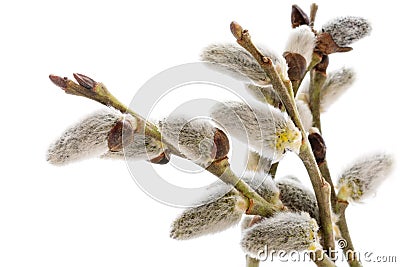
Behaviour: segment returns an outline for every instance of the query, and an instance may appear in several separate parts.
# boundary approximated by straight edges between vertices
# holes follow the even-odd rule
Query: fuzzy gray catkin
[[[219,232],[224,230],[239,223],[248,206],[247,200],[241,197],[236,190],[231,186],[226,184],[221,181],[217,181],[207,187],[207,194],[195,202],[195,207],[185,210],[173,223],[171,227],[171,237],[175,239],[189,239],[198,237],[207,234]],[[261,173],[246,172],[242,178],[253,189],[262,197],[270,203],[280,203],[279,196],[279,190],[271,178],[271,177]]]
[[[243,231],[241,242],[241,247],[246,254],[254,258],[259,259],[267,255],[272,251],[283,251],[287,252],[298,251],[302,251],[315,249],[318,245],[317,234],[318,227],[316,222],[306,213],[281,212],[270,218],[267,218],[260,222]]]
[[[270,104],[272,106],[280,110],[283,106],[283,104],[280,99],[280,98],[276,92],[271,85],[263,86],[259,86],[252,84],[248,84],[246,87],[248,92],[256,99],[261,102]],[[299,112],[300,118],[303,124],[305,130],[308,131],[312,126],[313,119],[311,111],[309,107],[308,102],[307,103],[300,99],[296,99],[296,104]]]
[[[212,44],[205,48],[201,54],[201,60],[213,63],[216,63],[216,68],[221,71],[228,71],[229,74],[232,74],[236,77],[240,78],[239,73],[246,76],[256,82],[259,82],[265,84],[270,82],[262,68],[249,52],[248,52],[243,48],[236,44],[226,43],[228,44]],[[258,47],[265,56],[270,58],[274,64],[278,72],[287,80],[287,67],[285,59],[282,56],[262,47]]]
[[[315,41],[316,39],[314,34],[311,29],[308,25],[303,25],[293,29],[292,29],[287,42],[285,50],[287,52],[298,54],[302,56],[306,61],[306,68],[311,62],[313,53],[315,45]]]
[[[174,146],[187,158],[197,164],[206,167],[215,159],[216,148],[214,143],[214,139],[217,129],[210,122],[210,120],[201,118],[192,120],[187,119],[183,116],[171,116],[159,122],[159,124],[163,139]]]
[[[172,223],[170,235],[173,239],[183,240],[195,238],[203,235],[215,233],[225,230],[236,225],[240,222],[242,216],[246,211],[249,203],[233,189],[233,190],[221,197],[213,201],[200,206],[187,209]]]
[[[282,202],[290,211],[299,212],[306,212],[319,223],[319,213],[317,201],[314,193],[309,189],[302,184],[297,178],[290,176],[286,176],[276,180],[276,184],[279,189],[280,193],[280,198]]]
[[[356,72],[351,68],[346,68],[344,67],[337,70],[328,73],[327,78],[321,90],[321,95],[320,100],[321,98],[320,106],[321,112],[327,111],[329,107],[347,91],[353,84],[356,78]]]
[[[321,89],[320,96],[320,112],[325,112],[352,86],[356,79],[356,72],[352,68],[342,67],[342,68],[332,71],[327,74],[327,78],[324,84]],[[309,81],[305,81],[301,87],[301,89],[296,98],[296,99],[305,103],[309,104],[310,99],[308,90],[309,86]]]
[[[280,160],[287,149],[298,153],[301,143],[301,134],[287,115],[274,107],[261,106],[254,104],[251,107],[244,103],[240,102],[227,102],[225,103],[220,103],[214,106],[211,113],[211,117],[224,127],[230,135],[236,138],[243,143],[248,144],[250,148],[258,152],[261,156],[269,158],[274,162]]]
[[[342,46],[347,46],[369,35],[372,29],[371,24],[365,18],[352,16],[347,16],[345,17],[338,17],[331,20],[326,23],[322,26],[322,31],[330,34],[337,45]]]
[[[86,158],[99,156],[108,150],[107,138],[110,131],[120,119],[125,116],[114,110],[107,109],[95,112],[66,130],[53,144],[51,144],[47,152],[47,160],[51,163],[57,165],[67,164],[68,163]],[[136,128],[136,120],[132,117],[128,116],[125,118],[131,120],[131,124]]]
[[[259,86],[254,84],[247,84],[246,87],[247,91],[257,100],[264,103],[267,103],[276,108],[280,109],[283,105],[279,96],[274,89],[272,85]]]
[[[384,180],[389,174],[392,169],[393,161],[392,156],[382,153],[374,154],[359,159],[342,172],[339,178],[337,186],[338,190],[338,198],[345,201],[352,201],[359,202],[364,200],[375,193],[377,189]]]

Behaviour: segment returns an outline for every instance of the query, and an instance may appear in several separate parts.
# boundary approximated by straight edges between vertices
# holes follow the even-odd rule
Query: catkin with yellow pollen
[[[215,105],[212,110],[211,117],[219,123],[226,129],[228,134],[236,138],[264,157],[269,158],[274,162],[278,161],[282,158],[284,153],[289,150],[298,153],[300,148],[302,139],[300,131],[296,127],[287,114],[271,106],[253,104],[250,106],[242,102],[228,102]]]

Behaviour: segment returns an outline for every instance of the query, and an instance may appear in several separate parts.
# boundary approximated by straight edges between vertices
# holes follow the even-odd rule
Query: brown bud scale
[[[233,21],[230,25],[230,29],[235,38],[238,40],[242,39],[243,29],[237,22]]]
[[[91,90],[92,89],[96,86],[97,82],[95,81],[91,78],[82,74],[74,73],[73,75],[75,79],[76,79],[79,84],[87,89]]]
[[[307,14],[297,5],[292,5],[292,9],[291,18],[292,28],[294,28],[298,27],[302,25],[310,25],[310,20]]]
[[[169,160],[170,156],[168,152],[165,151],[158,156],[150,160],[151,163],[163,165],[169,163]]]
[[[288,76],[291,81],[300,81],[304,76],[306,72],[307,66],[307,64],[305,58],[301,55],[296,53],[286,52],[283,55],[286,60],[288,67]]]
[[[122,150],[124,145],[127,145],[133,142],[134,136],[134,129],[132,125],[129,121],[122,119],[121,118],[111,130],[109,133],[108,138],[108,146],[109,150],[113,152],[117,152]]]
[[[326,146],[324,141],[322,137],[319,133],[315,132],[310,134],[309,133],[308,139],[311,145],[312,150],[317,163],[318,164],[320,164],[324,162],[325,161],[326,153]]]
[[[327,55],[338,52],[347,52],[352,50],[352,48],[350,47],[341,47],[337,45],[330,34],[326,32],[324,32],[317,35],[317,41],[315,49],[316,52],[319,52],[325,55]]]
[[[228,137],[227,136],[222,130],[218,129],[217,128],[214,134],[214,140],[213,153],[212,151],[214,160],[219,160],[225,158],[228,154],[230,150],[230,146]]]
[[[49,75],[50,80],[57,86],[63,89],[66,89],[67,87],[68,78],[66,77],[63,78],[59,76],[53,75]]]

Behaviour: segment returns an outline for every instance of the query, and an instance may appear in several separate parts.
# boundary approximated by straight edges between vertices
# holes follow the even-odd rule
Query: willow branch
[[[231,170],[229,162],[227,158],[218,161],[214,161],[211,165],[207,167],[207,171],[211,172],[218,177],[223,181],[228,184],[234,185],[234,187],[246,197],[250,200],[250,205],[246,213],[250,215],[259,215],[264,217],[268,217],[279,211],[286,210],[282,203],[270,203],[260,196],[246,183],[236,176],[232,170]]]
[[[162,137],[156,125],[149,122],[123,104],[107,90],[104,84],[99,83],[84,75],[80,74],[73,74],[78,83],[68,79],[53,75],[49,76],[52,82],[63,89],[65,93],[85,97],[107,106],[115,108],[123,113],[127,113],[131,115],[137,120],[138,128],[138,133],[145,134],[160,142],[174,154],[180,157],[185,158],[174,146],[166,142]],[[235,175],[231,169],[227,158],[218,161],[214,161],[206,170],[215,175],[224,182],[232,185],[243,195],[248,198],[249,202],[248,214],[255,214],[263,216],[270,216],[276,212],[285,209],[282,203],[269,203],[254,191],[250,186]]]
[[[328,56],[324,56],[326,59],[322,59],[322,61],[316,65],[314,69],[310,71],[310,84],[309,89],[310,103],[310,107],[313,117],[313,127],[315,127],[319,129],[320,133],[322,133],[321,129],[320,112],[320,95],[322,87],[326,80],[327,76],[326,77],[326,72],[327,62],[325,64],[325,61],[327,61],[327,57]],[[319,69],[317,68],[323,64],[325,69]]]
[[[310,7],[310,27],[313,28],[314,26],[316,15],[318,9],[318,5],[316,3],[312,3]]]
[[[334,249],[334,241],[331,216],[330,193],[330,186],[322,176],[316,162],[309,141],[308,143],[307,135],[301,122],[300,117],[295,102],[292,87],[290,81],[283,81],[281,77],[276,70],[270,58],[264,56],[255,46],[252,42],[248,31],[243,29],[237,22],[231,22],[231,30],[239,45],[246,49],[257,61],[264,71],[266,75],[271,81],[274,88],[279,95],[285,107],[288,114],[291,118],[296,126],[301,132],[303,140],[299,155],[310,177],[316,196],[320,212],[321,229],[323,234],[323,239],[324,249]]]
[[[361,262],[357,259],[357,255],[353,253],[354,249],[347,223],[345,213],[348,203],[339,200],[334,190],[334,186],[326,158],[318,165],[320,170],[326,180],[331,186],[331,202],[334,210],[339,216],[338,226],[343,238],[346,240],[347,244],[343,251],[348,258],[348,262],[351,267],[361,267]],[[310,73],[310,85],[309,89],[310,101],[310,106],[313,117],[313,126],[318,128],[320,132],[322,131],[320,117],[320,93],[323,85],[326,79],[326,70],[329,63],[328,56],[324,55],[320,63],[316,65],[314,69]]]
[[[146,120],[138,114],[133,111],[127,107],[114,96],[110,93],[104,84],[99,83],[88,77],[84,75],[74,73],[74,78],[79,82],[77,83],[65,77],[63,78],[58,76],[52,75],[49,76],[50,80],[55,84],[64,90],[65,93],[73,95],[82,96],[100,103],[106,106],[115,108],[123,113],[127,113],[131,115],[136,119],[138,127],[139,133],[144,133],[149,136],[157,140],[161,140],[161,135],[156,126]]]

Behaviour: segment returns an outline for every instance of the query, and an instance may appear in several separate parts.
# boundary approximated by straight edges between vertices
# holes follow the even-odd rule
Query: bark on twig
[[[272,60],[262,54],[256,47],[251,40],[249,32],[245,30],[236,22],[231,22],[231,30],[239,45],[246,49],[257,61],[263,69],[266,75],[270,80],[275,90],[279,94],[289,116],[290,116],[294,123],[300,130],[302,134],[303,140],[299,155],[305,166],[310,177],[317,199],[320,212],[321,229],[323,234],[323,239],[324,249],[334,249],[334,239],[333,235],[331,211],[330,198],[330,186],[322,176],[316,162],[310,145],[308,141],[306,133],[302,125],[298,111],[296,107],[292,87],[290,81],[283,81],[281,77],[273,65]]]

